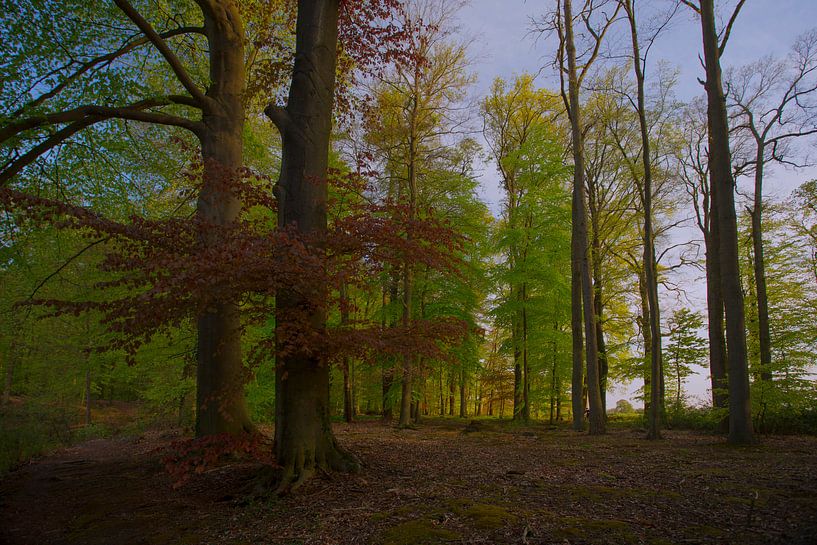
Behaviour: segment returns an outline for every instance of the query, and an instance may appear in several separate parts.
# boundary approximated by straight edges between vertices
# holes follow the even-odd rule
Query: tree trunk
[[[299,0],[296,33],[296,54],[288,103],[285,108],[270,106],[266,111],[283,136],[281,174],[276,188],[279,228],[292,227],[299,233],[320,238],[326,233],[327,173],[334,93],[338,28],[339,0]],[[304,347],[303,351],[289,351],[278,356],[276,370],[275,450],[278,463],[283,469],[280,491],[298,487],[318,469],[355,470],[360,465],[338,447],[331,428],[329,399],[330,387],[330,369],[324,353]],[[307,301],[297,291],[281,290],[276,297],[276,340],[283,343],[287,322],[298,311],[307,313],[310,327],[320,331],[326,327],[326,310],[321,301]]]
[[[343,376],[343,385],[344,419],[346,423],[350,423],[354,420],[353,407],[353,398],[351,374],[351,362],[349,356],[344,356],[341,364]],[[348,326],[349,322],[348,307],[349,303],[347,290],[345,282],[342,282],[340,286],[340,320],[342,328]]]
[[[449,373],[449,384],[448,407],[448,416],[454,416],[455,400],[455,394],[456,388],[453,371]]]
[[[573,232],[571,248],[572,260],[576,261],[580,272],[582,303],[584,311],[584,337],[586,346],[585,354],[587,373],[590,435],[603,434],[605,430],[605,419],[602,411],[595,323],[596,322],[587,231],[584,189],[584,145],[580,112],[579,89],[576,64],[576,54],[573,33],[572,8],[571,0],[564,0],[564,18],[568,59],[569,97],[574,167],[573,194]]]
[[[460,418],[466,418],[467,414],[467,407],[466,384],[466,376],[464,368],[461,368],[460,375],[460,385],[459,389],[460,399],[460,409],[459,414]]]
[[[660,322],[653,229],[652,206],[652,171],[649,132],[646,116],[645,93],[644,87],[645,79],[642,66],[635,14],[631,0],[624,0],[624,6],[629,20],[633,58],[633,64],[637,87],[637,112],[639,120],[642,146],[643,176],[642,200],[644,217],[643,232],[643,262],[649,310],[649,323],[651,339],[650,366],[651,383],[650,398],[651,407],[648,416],[648,439],[660,439],[660,419],[663,396],[663,378]]]
[[[751,211],[751,234],[754,258],[753,263],[756,289],[758,324],[758,334],[760,354],[760,378],[764,381],[772,381],[771,365],[772,361],[770,327],[763,241],[762,234],[762,192],[764,169],[764,160],[765,146],[759,142],[757,146],[753,207]]]
[[[717,222],[717,211],[714,206],[715,200],[713,195],[710,195],[710,226],[708,235],[705,235],[706,257],[707,304],[708,324],[709,356],[713,407],[726,409],[728,405],[726,365],[726,343],[723,327],[723,300],[721,291],[720,268],[717,252],[718,243]]]
[[[652,338],[649,314],[650,314],[645,276],[645,272],[642,266],[638,273],[638,281],[641,310],[642,315],[639,321],[642,334],[642,341],[644,348],[644,361],[643,365],[644,381],[644,415],[648,420],[651,409],[652,374],[647,362],[651,362],[652,342]]]
[[[205,108],[202,119],[205,129],[199,134],[204,164],[204,182],[197,204],[197,216],[207,224],[226,227],[236,220],[240,211],[240,203],[228,189],[242,166],[244,110],[244,32],[237,6],[229,1],[202,7],[210,51],[210,79],[212,83],[206,95],[218,105]],[[245,372],[241,350],[241,323],[238,302],[218,300],[218,286],[212,286],[214,300],[207,307],[207,311],[198,318],[197,367],[197,397],[196,436],[224,433],[240,433],[252,430],[244,395]],[[202,243],[205,247],[215,242],[206,230],[202,235]]]
[[[729,442],[735,444],[754,442],[754,436],[752,427],[745,329],[744,303],[740,283],[737,225],[734,197],[734,181],[732,176],[727,115],[721,76],[719,44],[715,26],[714,0],[701,0],[700,7],[706,81],[705,87],[707,91],[710,164],[712,186],[717,186],[719,233],[720,244],[718,250],[721,273],[721,285],[726,317],[726,325],[730,420],[729,427]]]
[[[383,405],[382,416],[383,421],[390,422],[393,418],[393,403],[390,397],[391,388],[394,382],[394,362],[388,358],[384,358],[382,366],[382,401]],[[398,281],[395,274],[390,274],[388,287],[389,301],[392,303],[397,300]],[[385,328],[387,322],[385,313],[386,301],[386,289],[384,288],[382,303],[383,309],[382,326]]]

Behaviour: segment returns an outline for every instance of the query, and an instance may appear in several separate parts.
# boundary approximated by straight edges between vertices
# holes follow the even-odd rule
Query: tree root
[[[318,473],[329,477],[332,471],[348,473],[354,473],[361,469],[362,464],[358,458],[333,443],[317,456],[301,448],[297,451],[295,455],[281,470],[274,493],[278,496],[283,496],[295,492]]]

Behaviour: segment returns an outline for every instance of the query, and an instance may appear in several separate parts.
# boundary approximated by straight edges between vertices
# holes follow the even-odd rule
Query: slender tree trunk
[[[772,359],[767,288],[765,269],[764,249],[762,233],[762,196],[765,146],[759,142],[757,146],[753,207],[751,211],[751,222],[752,226],[751,233],[754,257],[753,264],[756,287],[758,326],[758,335],[760,354],[760,378],[765,381],[772,381],[771,367]]]
[[[652,384],[652,374],[648,362],[652,361],[651,353],[652,351],[652,338],[649,314],[650,314],[645,276],[645,272],[642,266],[638,273],[639,290],[641,309],[641,315],[640,324],[642,335],[642,340],[644,347],[644,415],[648,420],[652,404],[651,398]]]
[[[721,289],[720,264],[718,257],[719,236],[717,204],[716,194],[717,184],[710,183],[708,202],[709,209],[708,230],[704,235],[706,250],[706,270],[709,356],[713,407],[726,409],[728,405],[726,363],[727,359],[726,340],[724,334],[724,314],[723,301]],[[725,431],[728,426],[723,426]]]
[[[579,89],[576,64],[576,53],[573,32],[572,9],[571,0],[564,0],[564,17],[567,55],[568,59],[569,97],[574,165],[574,174],[573,219],[574,229],[571,247],[573,260],[578,261],[581,283],[582,304],[584,311],[584,335],[586,347],[585,353],[587,370],[588,396],[590,412],[589,421],[590,435],[603,434],[605,430],[605,421],[600,393],[600,387],[596,333],[596,322],[587,231],[584,189],[584,146],[580,110]],[[573,305],[579,304],[574,300]]]
[[[629,20],[633,59],[633,65],[637,86],[637,112],[639,120],[642,147],[643,177],[642,200],[644,216],[643,235],[643,261],[649,310],[649,324],[651,337],[650,370],[652,388],[650,389],[651,405],[648,415],[648,439],[660,439],[660,420],[663,395],[663,378],[660,322],[653,229],[652,196],[653,187],[649,129],[646,117],[645,92],[644,87],[645,79],[640,51],[635,13],[631,0],[624,0],[624,7]]]
[[[460,418],[467,418],[467,407],[466,384],[466,376],[464,368],[461,368],[460,373],[459,393],[460,397],[460,409],[459,414]]]
[[[279,227],[289,227],[306,236],[320,238],[326,234],[327,173],[334,93],[338,28],[339,0],[299,0],[296,33],[296,54],[288,103],[285,108],[270,106],[266,111],[281,132],[283,141],[281,174],[277,186]],[[324,353],[304,347],[303,351],[278,354],[276,371],[276,405],[275,448],[277,461],[283,469],[280,491],[298,487],[318,469],[355,470],[359,463],[339,448],[331,430],[329,397],[330,389],[330,369]],[[307,312],[311,328],[320,331],[326,327],[326,308],[322,301],[307,301],[295,291],[282,291],[276,295],[277,339],[283,341],[287,324],[293,313]]]
[[[382,400],[383,404],[382,417],[383,421],[390,422],[393,418],[393,403],[390,397],[391,388],[394,382],[394,362],[389,358],[384,358],[382,368]],[[393,271],[389,276],[388,291],[390,304],[397,300],[398,282],[396,275]],[[382,303],[384,309],[386,308],[386,289],[384,288]],[[382,317],[381,324],[385,328],[387,320],[385,310]]]
[[[721,269],[721,282],[726,318],[726,327],[730,418],[729,441],[734,444],[754,442],[754,434],[752,428],[743,294],[741,290],[738,251],[737,222],[734,198],[734,181],[732,176],[727,115],[722,83],[718,37],[715,27],[714,0],[701,0],[700,5],[704,58],[708,104],[709,150],[713,186],[717,186],[720,245],[718,249]]]
[[[528,334],[527,311],[526,305],[527,303],[527,286],[523,283],[522,288],[523,307],[521,312],[522,342],[522,369],[523,373],[522,386],[523,386],[522,397],[523,408],[522,409],[522,420],[527,423],[530,418],[530,384],[528,356]]]
[[[349,356],[344,356],[341,364],[343,376],[343,390],[344,418],[345,422],[350,423],[354,420],[353,407],[353,398],[351,372],[351,362]],[[346,283],[341,283],[340,290],[340,321],[342,327],[348,326],[349,319],[348,307],[349,303]]]
[[[417,195],[417,183],[416,162],[417,158],[416,127],[415,121],[417,108],[415,99],[414,108],[410,125],[408,167],[409,218],[413,219],[416,213]],[[401,399],[401,407],[399,427],[406,427],[409,423],[409,415],[412,393],[412,370],[413,364],[411,355],[407,354],[403,356],[403,369]],[[409,327],[412,316],[413,278],[412,265],[406,261],[403,265],[403,303],[402,326]],[[415,81],[419,79],[416,74]]]
[[[599,352],[599,365],[600,393],[603,412],[606,417],[607,403],[606,391],[609,366],[606,351],[606,344],[603,327],[603,312],[601,270],[599,253],[600,253],[599,241],[594,235],[593,246],[594,250],[593,259],[593,273],[594,298],[596,317],[596,335]]]
[[[554,421],[554,412],[557,394],[556,388],[557,382],[557,346],[555,340],[552,344],[552,367],[551,372],[552,376],[551,383],[550,399],[549,422],[552,425]]]
[[[456,387],[455,382],[454,375],[453,371],[449,373],[449,380],[448,384],[449,388],[448,403],[448,416],[454,416],[455,400],[455,395]]]

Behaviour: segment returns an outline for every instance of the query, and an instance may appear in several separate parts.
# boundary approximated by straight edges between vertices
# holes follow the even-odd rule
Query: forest
[[[536,68],[483,81],[478,37],[461,24],[469,0],[0,0],[0,521],[0,543],[20,544],[534,544],[813,543],[817,523],[817,180],[811,179],[817,142],[817,29],[775,37],[780,50],[740,64],[724,62],[747,15],[746,0],[553,0],[543,3],[505,46],[535,50]],[[681,51],[694,76],[659,57],[680,21],[695,31],[696,49]]]

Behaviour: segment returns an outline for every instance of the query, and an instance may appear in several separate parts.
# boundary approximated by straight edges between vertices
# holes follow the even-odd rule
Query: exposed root
[[[295,455],[282,469],[274,494],[278,496],[282,496],[295,492],[318,473],[329,477],[332,471],[351,473],[359,471],[362,464],[356,457],[333,444],[318,456],[301,448],[297,451]]]

